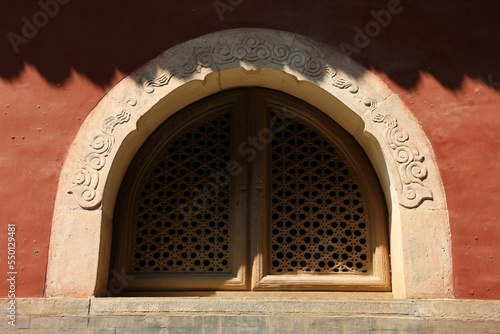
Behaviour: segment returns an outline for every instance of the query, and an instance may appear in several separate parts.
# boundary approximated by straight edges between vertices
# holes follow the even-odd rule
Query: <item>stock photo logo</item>
[[[360,54],[362,49],[366,48],[370,43],[372,38],[377,37],[382,31],[382,29],[387,27],[391,22],[393,16],[399,14],[404,10],[399,0],[390,0],[387,5],[387,9],[383,9],[378,11],[372,10],[369,12],[373,19],[366,23],[363,30],[357,26],[354,27],[355,35],[353,39],[353,45],[343,42],[340,44],[340,48],[343,53],[350,56],[354,53]]]
[[[41,0],[37,2],[40,10],[36,11],[30,19],[24,15],[21,19],[22,25],[20,32],[16,33],[12,31],[7,34],[7,36],[12,48],[16,54],[21,50],[19,49],[22,44],[26,45],[31,40],[36,37],[39,31],[49,23],[50,19],[55,17],[59,12],[62,5],[68,4],[71,0]]]
[[[236,160],[231,160],[222,171],[212,172],[210,175],[210,182],[205,185],[201,191],[194,189],[191,191],[194,195],[191,203],[185,203],[180,205],[178,209],[182,214],[184,220],[192,219],[200,210],[200,206],[205,207],[210,204],[213,199],[217,196],[220,190],[225,189],[229,186],[231,176],[237,176],[244,170]],[[257,153],[263,150],[265,146],[271,143],[275,134],[284,130],[289,123],[295,118],[295,115],[289,112],[286,107],[282,110],[273,108],[274,115],[269,122],[269,127],[262,128],[258,131],[257,136],[249,136],[238,145],[238,153],[243,156],[247,162],[251,162],[257,157]]]
[[[129,283],[135,279],[135,276],[127,274],[124,267],[120,272],[115,269],[112,269],[110,275],[111,276],[107,287],[97,292],[96,295],[98,297],[110,297],[120,293],[126,288]]]
[[[212,4],[218,16],[221,21],[224,21],[224,13],[228,11],[231,12],[244,1],[242,0],[227,0],[227,2],[225,2],[221,0],[215,0]]]

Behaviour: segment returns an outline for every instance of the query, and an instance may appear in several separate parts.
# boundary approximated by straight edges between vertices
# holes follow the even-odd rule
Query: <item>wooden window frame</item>
[[[387,237],[387,211],[384,198],[378,179],[368,158],[354,138],[328,116],[306,103],[283,93],[259,88],[246,88],[223,92],[199,101],[177,113],[164,122],[149,138],[131,163],[120,189],[115,211],[111,268],[134,276],[120,295],[140,293],[159,294],[166,291],[235,290],[366,291],[390,291],[389,247]],[[371,225],[370,250],[372,269],[365,275],[356,274],[304,275],[289,274],[283,275],[268,275],[269,262],[268,251],[269,241],[268,228],[270,220],[269,205],[269,145],[265,145],[263,150],[257,150],[255,158],[248,162],[238,149],[242,139],[256,136],[270,122],[265,111],[254,115],[247,110],[265,110],[268,106],[282,108],[312,127],[333,143],[342,156],[349,163],[360,184],[365,185],[366,214]],[[241,250],[232,254],[232,269],[230,274],[213,273],[209,275],[191,273],[190,276],[175,274],[133,272],[129,261],[133,252],[133,227],[131,213],[138,186],[153,162],[157,153],[184,129],[194,126],[225,108],[232,108],[231,126],[237,131],[231,131],[231,155],[241,171],[231,176],[231,217],[236,217],[232,247]],[[245,124],[251,118],[251,125]]]
[[[253,250],[254,262],[252,273],[252,282],[253,290],[291,290],[312,291],[316,290],[343,291],[390,291],[389,251],[387,233],[387,211],[384,197],[375,172],[368,158],[360,146],[352,136],[333,120],[322,112],[308,104],[288,95],[269,90],[259,90],[254,98],[264,110],[269,104],[279,108],[285,107],[287,111],[297,117],[330,140],[344,159],[350,166],[356,177],[364,187],[364,193],[368,219],[371,226],[369,261],[372,265],[372,270],[366,275],[353,274],[309,275],[297,275],[293,274],[275,275],[268,274],[269,262],[269,231],[267,227],[270,223],[269,203],[266,199],[270,199],[269,187],[265,187],[263,196],[251,196],[251,201],[260,201],[260,203],[252,203],[252,207],[258,207],[263,208],[264,215],[254,220],[261,223],[258,229],[251,228],[252,235],[250,239],[259,239],[257,249]],[[266,174],[270,170],[259,170],[260,167],[270,165],[265,162],[254,164],[253,174],[262,179],[270,179]],[[269,146],[266,146],[260,159],[269,159]]]
[[[184,129],[193,127],[225,109],[234,109],[231,120],[231,126],[242,127],[243,123],[239,121],[244,106],[243,92],[235,91],[224,95],[223,100],[219,97],[208,98],[173,116],[159,127],[150,137],[138,153],[131,164],[120,189],[115,210],[115,224],[113,234],[113,251],[111,259],[115,269],[119,272],[125,271],[128,275],[133,275],[134,279],[129,282],[125,291],[148,291],[181,290],[189,289],[194,290],[243,290],[248,288],[248,282],[246,270],[247,253],[246,228],[246,220],[235,219],[236,225],[233,229],[232,248],[242,247],[242,252],[233,252],[231,258],[231,273],[212,273],[206,274],[190,273],[189,277],[183,274],[161,273],[137,273],[132,270],[131,263],[134,246],[134,235],[133,212],[127,208],[133,208],[137,195],[139,186],[149,170],[157,155],[170,141]],[[237,195],[231,197],[231,215],[246,217],[246,207],[241,205],[235,206],[237,201],[246,201],[246,192],[236,188],[238,184],[231,179],[230,184],[230,192]],[[238,160],[237,147],[233,144],[231,148],[232,156]],[[234,136],[235,130],[232,135],[231,142],[236,143]],[[126,224],[125,228],[119,228],[122,223]],[[247,170],[242,170],[244,176]],[[134,181],[128,182],[129,177]]]

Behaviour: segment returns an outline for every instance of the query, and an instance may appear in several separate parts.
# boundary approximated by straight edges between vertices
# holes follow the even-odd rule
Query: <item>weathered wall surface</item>
[[[55,195],[61,166],[73,138],[85,118],[110,87],[144,63],[176,44],[213,31],[241,27],[258,27],[295,32],[333,46],[340,46],[357,61],[376,73],[399,95],[416,117],[433,145],[447,196],[452,234],[455,294],[457,298],[500,299],[500,262],[498,255],[500,236],[500,209],[498,205],[500,166],[499,113],[500,103],[500,43],[496,32],[496,16],[500,7],[492,1],[440,5],[401,1],[373,1],[369,4],[343,1],[287,1],[239,0],[167,2],[163,1],[91,1],[79,2],[43,0],[39,3],[24,1],[0,2],[0,255],[3,269],[7,251],[6,224],[16,223],[17,296],[38,297],[43,296],[48,246]],[[0,297],[7,297],[6,270],[1,269]]]

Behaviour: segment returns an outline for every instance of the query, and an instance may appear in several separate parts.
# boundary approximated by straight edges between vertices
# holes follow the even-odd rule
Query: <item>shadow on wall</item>
[[[325,1],[205,0],[176,2],[160,0],[139,1],[123,0],[98,1],[54,0],[0,0],[0,78],[9,81],[15,80],[27,65],[35,67],[50,84],[63,84],[75,70],[103,88],[108,86],[116,71],[128,74],[172,46],[204,34],[220,30],[242,27],[267,28],[295,32],[338,47],[344,52],[365,66],[385,73],[395,82],[408,90],[417,85],[421,72],[429,73],[450,90],[459,88],[465,76],[480,80],[492,88],[500,89],[500,37],[498,30],[500,1],[472,1],[438,2],[410,0],[344,1]]]

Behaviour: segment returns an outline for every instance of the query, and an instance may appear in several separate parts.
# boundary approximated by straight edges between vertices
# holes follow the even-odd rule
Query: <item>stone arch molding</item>
[[[172,114],[193,102],[223,90],[246,86],[259,86],[279,90],[302,99],[328,114],[356,138],[368,154],[380,178],[389,208],[392,279],[393,294],[397,297],[443,297],[451,295],[451,251],[448,213],[442,184],[431,146],[418,123],[399,98],[374,75],[336,50],[293,33],[259,29],[236,29],[209,34],[171,48],[122,81],[107,93],[87,118],[75,138],[61,172],[51,235],[46,294],[50,296],[88,296],[106,287],[114,203],[121,180],[134,154],[155,128]]]

